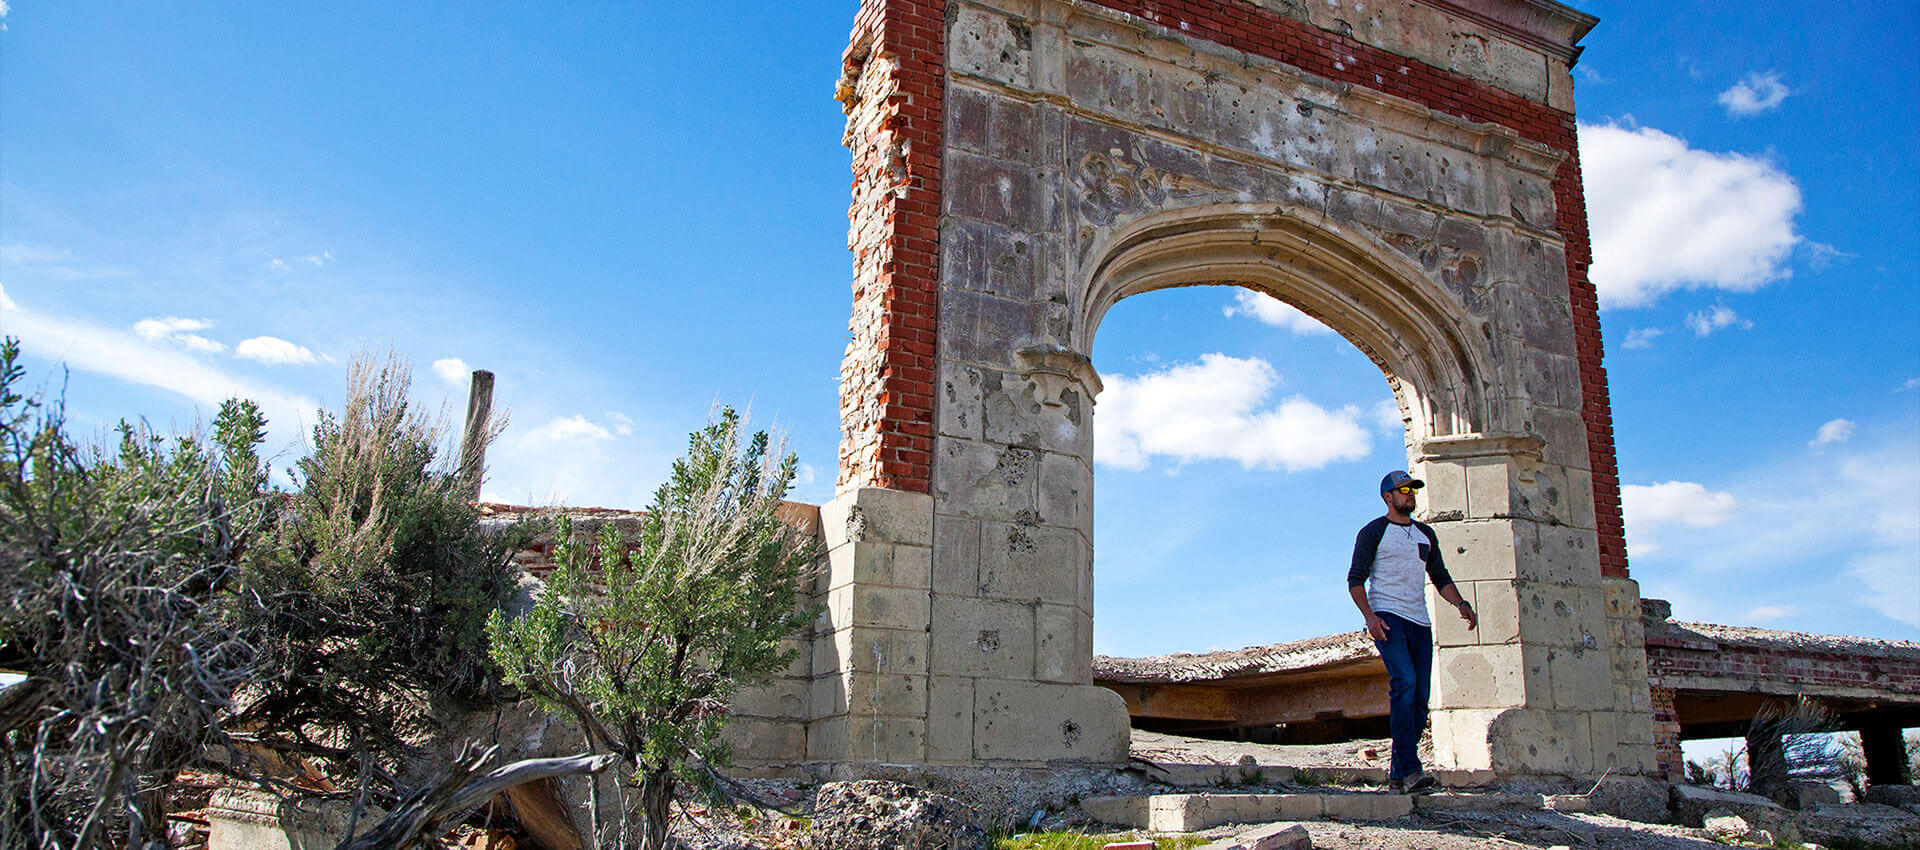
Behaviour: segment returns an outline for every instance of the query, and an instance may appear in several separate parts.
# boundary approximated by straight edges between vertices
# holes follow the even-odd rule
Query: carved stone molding
[[[1420,445],[1419,462],[1454,461],[1476,458],[1499,457],[1522,457],[1537,461],[1541,458],[1545,443],[1539,436],[1528,434],[1505,434],[1485,433],[1442,436],[1426,439]]]
[[[1100,393],[1103,386],[1088,357],[1070,348],[1053,344],[1041,344],[1022,347],[1015,352],[1027,367],[1026,375],[1033,383],[1034,400],[1043,406],[1060,407],[1069,405],[1063,393],[1076,383],[1083,387],[1089,402]]]

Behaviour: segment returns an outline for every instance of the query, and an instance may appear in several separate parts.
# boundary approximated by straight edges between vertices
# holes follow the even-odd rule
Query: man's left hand
[[[1461,617],[1467,621],[1469,629],[1473,630],[1477,629],[1477,615],[1470,604],[1463,600],[1456,607]]]

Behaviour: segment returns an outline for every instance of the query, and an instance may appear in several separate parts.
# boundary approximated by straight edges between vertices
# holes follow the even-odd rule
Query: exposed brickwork
[[[937,313],[941,140],[945,70],[945,0],[866,0],[856,18],[839,96],[848,109],[845,144],[851,150],[853,178],[848,248],[854,252],[853,309],[841,379],[842,439],[838,488],[877,487],[926,493],[930,486]]]
[[[1672,684],[1682,678],[1714,678],[1763,684],[1769,692],[1789,694],[1802,687],[1859,688],[1895,694],[1920,694],[1920,659],[1893,657],[1862,657],[1857,655],[1820,653],[1783,648],[1739,646],[1720,644],[1711,649],[1673,646],[1649,635],[1647,654],[1649,680],[1656,684]]]
[[[1663,687],[1652,687],[1650,691],[1654,728],[1654,742],[1657,765],[1660,773],[1672,781],[1684,781],[1684,755],[1681,743],[1681,728],[1678,721],[1675,703],[1676,689]]]
[[[1573,315],[1594,488],[1600,564],[1604,576],[1626,577],[1628,573],[1610,405],[1595,290],[1588,276],[1590,244],[1577,151],[1575,115],[1485,84],[1454,72],[1419,62],[1241,0],[1091,0],[1099,5],[1131,14],[1191,36],[1286,63],[1321,76],[1402,97],[1438,111],[1474,121],[1500,124],[1526,138],[1569,154],[1556,175],[1557,227],[1566,243],[1570,301]]]

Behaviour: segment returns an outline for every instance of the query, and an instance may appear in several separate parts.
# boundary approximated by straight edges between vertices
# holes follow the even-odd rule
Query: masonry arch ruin
[[[1243,287],[1278,298],[1328,326],[1367,356],[1385,375],[1416,444],[1430,437],[1477,433],[1489,425],[1482,387],[1490,382],[1486,339],[1474,340],[1483,324],[1472,318],[1456,299],[1388,247],[1342,227],[1310,209],[1281,205],[1218,204],[1181,208],[1149,215],[1116,232],[1100,250],[1084,286],[1075,290],[1076,330],[1069,347],[1089,353],[1101,320],[1114,303],[1132,295],[1171,287],[1217,284]]]
[[[1652,738],[1636,586],[1627,578],[1595,296],[1586,276],[1587,246],[1568,72],[1594,19],[1548,0],[1399,0],[1300,4],[1245,0],[865,0],[838,87],[855,172],[848,244],[854,254],[853,310],[841,379],[842,440],[837,495],[819,511],[830,562],[817,590],[827,609],[813,633],[803,738],[806,760],[834,765],[1124,763],[1128,713],[1118,694],[1092,684],[1092,416],[1100,386],[1088,349],[1105,311],[1125,295],[1171,286],[1232,282],[1275,294],[1338,330],[1382,367],[1409,421],[1409,469],[1428,481],[1432,514],[1458,584],[1483,615],[1479,632],[1437,628],[1435,743],[1441,766],[1522,774],[1592,775],[1652,770]]]

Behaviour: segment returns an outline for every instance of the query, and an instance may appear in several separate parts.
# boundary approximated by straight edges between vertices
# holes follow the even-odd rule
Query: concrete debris
[[[1273,824],[1242,833],[1234,837],[1213,842],[1202,846],[1197,850],[1310,850],[1313,846],[1310,835],[1304,827],[1296,824]]]
[[[985,831],[973,822],[972,813],[959,801],[901,783],[879,780],[860,780],[822,784],[814,799],[814,818],[803,845],[811,850],[887,850],[904,847],[950,848],[954,850],[990,850],[992,844]]]
[[[1707,813],[1703,818],[1702,826],[1706,831],[1723,840],[1744,838],[1751,830],[1751,826],[1744,818],[1723,809]]]

